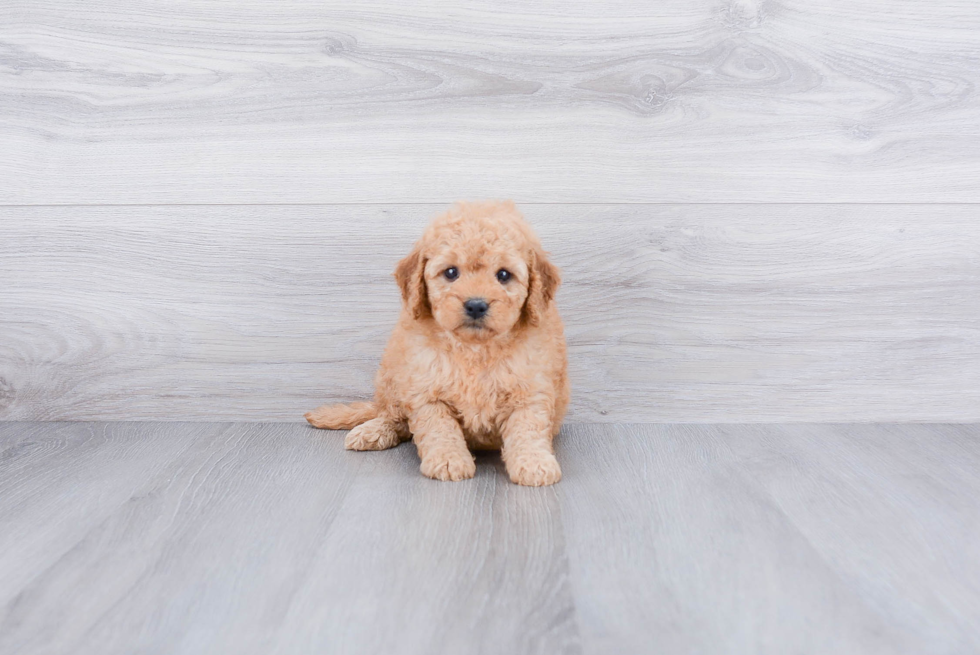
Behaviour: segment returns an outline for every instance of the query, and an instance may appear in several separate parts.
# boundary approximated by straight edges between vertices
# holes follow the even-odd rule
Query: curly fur
[[[500,449],[510,478],[518,484],[538,486],[556,483],[562,474],[552,448],[569,400],[564,329],[553,298],[561,282],[560,271],[550,262],[537,237],[511,202],[460,203],[433,221],[408,256],[398,263],[395,274],[403,300],[402,312],[381,361],[373,402],[319,407],[305,416],[317,428],[352,429],[344,442],[348,449],[377,451],[410,439],[417,445],[423,475],[442,480],[461,480],[475,475],[475,464],[471,449]],[[484,298],[490,304],[486,317],[476,324],[468,319],[462,305],[469,298]],[[500,268],[509,271],[513,277],[503,284],[495,277]],[[443,274],[450,267],[458,268],[459,278],[449,281]]]

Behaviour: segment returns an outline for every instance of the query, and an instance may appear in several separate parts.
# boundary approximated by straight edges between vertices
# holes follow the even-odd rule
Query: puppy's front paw
[[[506,461],[506,468],[512,481],[520,485],[529,486],[544,486],[553,484],[561,480],[561,469],[554,455],[547,452],[530,452],[517,454]]]
[[[474,477],[476,470],[475,461],[471,453],[465,450],[450,450],[452,451],[431,452],[422,460],[420,468],[422,474],[430,478],[445,481],[457,481]]]
[[[345,438],[345,449],[364,451],[369,450],[382,450],[394,447],[400,442],[397,432],[391,422],[381,418],[375,418],[353,428]]]

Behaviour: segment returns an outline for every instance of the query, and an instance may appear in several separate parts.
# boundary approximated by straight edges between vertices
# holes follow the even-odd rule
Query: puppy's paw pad
[[[537,453],[519,456],[507,463],[507,469],[511,479],[514,483],[525,486],[547,486],[558,482],[561,478],[561,470],[556,458],[551,453]]]
[[[431,454],[422,460],[420,469],[422,474],[430,478],[445,481],[458,481],[474,477],[476,470],[475,460],[469,452],[450,452],[446,453]]]
[[[350,431],[345,438],[345,448],[349,450],[367,451],[372,450],[382,450],[390,448],[399,443],[399,438],[393,426],[383,419],[377,418],[357,426]]]

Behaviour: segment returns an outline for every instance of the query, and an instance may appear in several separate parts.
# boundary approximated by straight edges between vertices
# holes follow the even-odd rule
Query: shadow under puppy
[[[538,239],[512,202],[460,203],[432,221],[409,255],[398,263],[395,274],[403,300],[402,312],[384,353],[377,377],[374,401],[321,407],[305,415],[315,428],[351,429],[344,446],[354,450],[382,450],[411,439],[416,443],[423,475],[440,480],[461,480],[475,476],[475,462],[470,449],[499,449],[512,482],[535,486],[554,484],[562,475],[552,447],[569,400],[566,349],[562,323],[554,301],[561,273],[548,259]]]

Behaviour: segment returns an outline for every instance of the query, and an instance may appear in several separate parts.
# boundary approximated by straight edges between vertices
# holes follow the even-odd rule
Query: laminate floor
[[[0,423],[0,654],[235,653],[974,653],[980,645],[980,425],[569,425],[557,444],[565,479],[552,488],[524,489],[508,482],[497,454],[480,454],[475,480],[442,484],[421,477],[412,445],[376,453],[344,452],[340,435],[297,424],[169,423]]]

